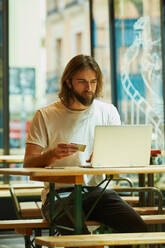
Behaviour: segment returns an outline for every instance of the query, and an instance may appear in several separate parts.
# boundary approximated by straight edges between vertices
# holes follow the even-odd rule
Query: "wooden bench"
[[[15,203],[17,215],[19,219],[27,219],[32,218],[30,219],[38,218],[42,218],[41,211],[41,205],[42,205],[41,201],[37,202],[18,202],[17,196],[15,194],[15,190],[13,193],[13,187],[10,188],[11,194],[15,199],[14,201]],[[159,218],[160,209],[157,207],[134,207],[135,211],[139,213],[141,215],[145,215],[148,217],[144,218],[144,217],[142,218],[146,221],[150,221],[150,224],[160,224],[165,223],[163,216],[162,214],[160,219],[160,216]],[[149,230],[151,231],[155,230],[155,228],[160,231],[162,227],[161,226],[161,225],[155,227],[150,225]],[[91,225],[87,225],[91,227],[89,227],[90,232],[92,232],[98,227],[98,223],[96,226],[96,228]],[[130,198],[134,198],[134,200],[135,200],[134,196],[129,196],[131,197],[126,196],[125,200],[130,200]],[[161,207],[161,214],[165,213],[165,209],[164,208],[162,209]],[[146,215],[150,215],[150,217],[149,217]],[[155,217],[154,215],[159,215]],[[136,199],[137,200],[138,200],[137,196]],[[132,189],[135,190],[137,189]]]
[[[136,206],[138,206],[139,202],[139,196],[121,196],[121,198],[133,207]]]
[[[39,229],[45,228],[49,228],[49,224],[46,220],[42,219],[17,219],[13,220],[0,220],[0,229],[13,229],[19,231],[19,229],[24,229],[31,230],[35,228],[41,228]],[[162,215],[147,215],[141,216],[145,223],[148,224],[160,224],[165,223],[165,215],[161,214]],[[93,221],[88,221],[87,220],[86,225],[93,226],[100,225],[100,223]],[[29,230],[28,233],[30,233]]]
[[[49,228],[49,223],[46,221],[42,219],[36,219],[24,220],[18,219],[20,220],[12,220],[0,221],[0,229],[5,230],[5,229],[8,230],[12,229],[17,233],[24,235],[25,244],[25,248],[34,247],[33,242],[34,244],[34,239],[32,235],[34,234],[34,236],[41,236],[42,234],[42,229]],[[37,248],[42,247],[38,245],[34,246]]]
[[[37,194],[36,193],[40,195],[43,187],[43,184],[39,185],[27,185],[27,189],[25,185],[12,185],[9,187],[11,195],[13,201],[13,205],[15,208],[16,213],[18,218],[41,218],[41,201],[39,202],[19,202],[17,196],[17,195],[22,193],[20,191],[25,195],[26,193],[29,194],[29,189],[31,189],[30,194],[33,195]],[[156,214],[165,213],[165,209],[163,208],[162,207],[162,200],[160,191],[157,188],[153,187],[122,187],[120,188],[116,188],[117,191],[124,192],[143,192],[147,190],[149,192],[151,191],[155,193],[159,196],[159,202],[158,207],[152,206],[154,207],[141,207],[137,206],[139,201],[139,197],[137,196],[122,196],[123,199],[128,203],[134,207],[135,211],[139,213],[141,215]]]
[[[158,208],[158,207],[153,206],[151,207],[133,207],[134,210],[141,215],[155,215],[160,214]],[[161,213],[164,214],[165,214],[165,208],[162,208]]]
[[[20,219],[18,220],[0,220],[0,229],[8,230],[12,229],[16,231],[15,232],[26,235],[32,235],[32,230],[34,229],[38,229],[49,228],[50,225],[49,224],[46,220],[42,219]]]
[[[21,219],[17,220],[9,220],[3,221],[5,220],[0,221],[0,230],[8,230],[12,229],[17,233],[24,235],[25,239],[25,247],[28,248],[29,246],[28,247],[29,242],[33,243],[33,238],[31,242],[31,237],[33,233],[34,230],[35,234],[35,237],[37,234],[37,236],[41,235],[42,228],[43,229],[49,229],[50,225],[49,224],[46,220],[42,219]],[[160,224],[165,223],[165,215],[144,215],[146,216],[142,216],[142,217],[146,224]],[[89,227],[97,227],[101,224],[94,221],[87,221],[86,224]]]
[[[20,202],[21,214],[22,218],[32,218],[36,217],[37,218],[41,218],[41,207],[42,203],[40,201],[38,202]],[[141,215],[155,215],[159,214],[158,207],[152,206],[154,207],[133,207],[135,211]],[[164,214],[165,214],[165,208],[163,208],[161,213]]]
[[[24,184],[14,184],[14,188],[16,196],[19,198],[33,198],[37,197],[37,198],[41,196],[41,192],[43,188],[43,184],[29,183],[26,184],[28,185]],[[11,197],[10,189],[10,185],[8,184],[0,184],[0,197],[7,198]]]
[[[134,233],[106,234],[94,234],[90,235],[90,234],[82,235],[78,235],[56,236],[52,236],[36,237],[35,239],[35,243],[41,245],[54,248],[55,247],[80,247],[85,246],[83,247],[90,246],[102,246],[106,245],[110,246],[123,245],[136,245],[157,244],[165,244],[165,232],[154,232],[150,233]]]
[[[19,218],[17,219],[32,218],[41,218],[41,202],[38,203],[34,201],[20,202],[19,201],[14,187],[13,189],[13,186],[10,186],[9,188],[11,197],[13,204],[13,206],[15,210],[16,216]],[[38,188],[31,188],[34,189],[30,191],[30,194],[29,193],[29,188],[27,189],[22,189],[23,191],[28,190],[28,192],[26,192],[28,194],[31,196],[33,196],[36,194],[36,190],[37,190],[37,194],[40,196],[42,188],[38,187],[40,188],[36,187]],[[25,193],[24,191],[23,193],[25,196]]]
[[[33,218],[40,218],[42,217],[41,210],[41,206],[40,202],[38,205],[38,202],[34,202],[35,201],[31,202],[21,202],[19,203],[20,209],[18,207],[20,214],[20,216],[18,216],[22,219]]]

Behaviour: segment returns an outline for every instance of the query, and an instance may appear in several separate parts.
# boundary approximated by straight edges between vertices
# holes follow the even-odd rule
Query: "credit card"
[[[71,143],[77,145],[78,146],[78,150],[82,152],[84,152],[86,147],[86,145],[81,144]]]

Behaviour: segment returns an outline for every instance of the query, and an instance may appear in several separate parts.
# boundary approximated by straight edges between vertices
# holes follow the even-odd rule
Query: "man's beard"
[[[73,87],[72,85],[72,93],[77,100],[82,104],[85,106],[90,106],[92,103],[95,97],[95,94],[91,93],[91,96],[83,96],[78,93]]]

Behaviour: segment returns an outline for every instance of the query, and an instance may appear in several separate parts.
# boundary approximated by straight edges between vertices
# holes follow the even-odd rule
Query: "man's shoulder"
[[[103,122],[102,123],[106,125],[120,125],[121,123],[119,114],[117,109],[113,104],[102,101],[97,100],[95,103],[95,114],[100,117],[98,118],[101,120],[102,118]]]
[[[39,112],[40,110],[43,114],[44,113],[55,111],[59,111],[57,110],[59,109],[61,105],[60,101],[55,101],[57,102],[54,102],[39,109]]]
[[[102,111],[109,111],[107,112],[115,110],[116,108],[113,104],[106,102],[105,101],[96,99],[94,102],[94,105],[96,109],[100,109]]]

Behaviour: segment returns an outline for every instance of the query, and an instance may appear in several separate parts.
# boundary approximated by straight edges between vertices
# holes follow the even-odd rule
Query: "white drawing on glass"
[[[138,19],[134,26],[135,39],[131,45],[124,54],[122,62],[121,71],[121,81],[123,89],[126,94],[130,98],[131,106],[130,120],[131,124],[137,124],[141,123],[140,117],[143,116],[143,124],[152,124],[153,128],[154,137],[153,138],[154,141],[153,146],[154,149],[161,149],[163,146],[163,113],[162,90],[162,75],[161,71],[162,67],[161,60],[161,49],[160,38],[156,40],[152,40],[151,28],[150,17],[142,17]],[[146,90],[146,95],[144,96],[136,89],[130,77],[131,66],[136,63],[136,60],[138,60],[138,72],[141,76]],[[128,116],[128,106],[126,106],[126,111],[125,122],[127,122]]]

